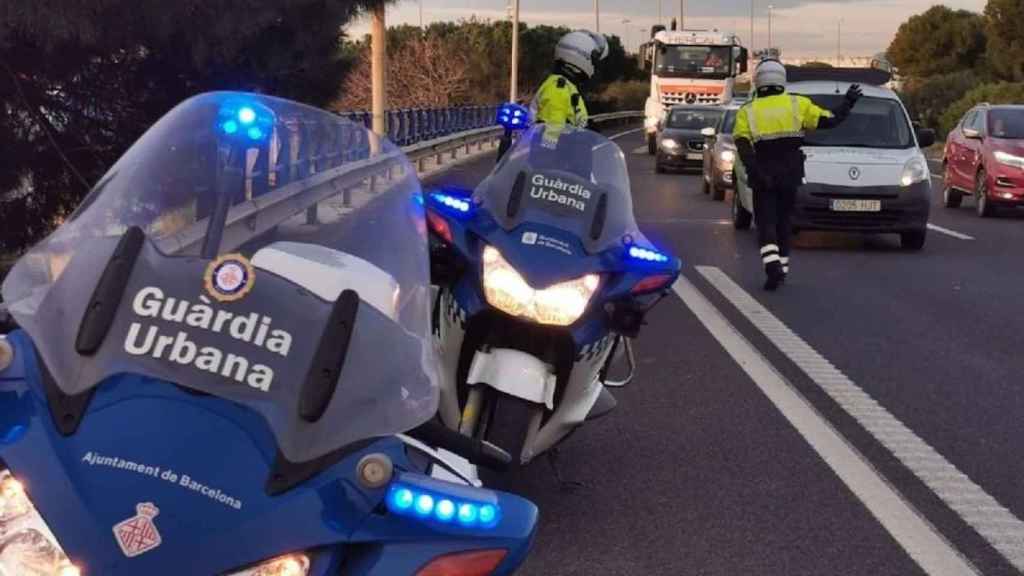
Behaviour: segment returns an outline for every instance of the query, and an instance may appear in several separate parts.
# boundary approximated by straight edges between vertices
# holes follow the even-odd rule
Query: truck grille
[[[668,106],[687,104],[721,104],[721,95],[717,94],[704,94],[692,92],[662,92],[661,96],[663,105]]]

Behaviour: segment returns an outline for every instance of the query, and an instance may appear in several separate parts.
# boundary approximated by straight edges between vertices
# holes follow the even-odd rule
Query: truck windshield
[[[865,97],[857,102],[848,119],[837,127],[832,129],[809,131],[805,138],[805,146],[823,146],[904,149],[914,146],[914,140],[905,112],[896,99]],[[830,109],[836,109],[841,103],[843,95],[808,95],[819,106]]]
[[[993,109],[989,112],[990,132],[991,136],[995,138],[1014,139],[1024,139],[1024,109]]]
[[[658,76],[671,77],[726,78],[732,76],[731,46],[681,45],[672,45],[658,44],[655,66],[655,72]]]

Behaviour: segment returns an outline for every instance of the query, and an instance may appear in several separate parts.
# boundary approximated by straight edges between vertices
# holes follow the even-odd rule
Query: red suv
[[[968,112],[949,135],[945,147],[943,161],[945,172],[944,201],[946,208],[959,208],[964,195],[975,196],[977,213],[982,217],[991,217],[1000,206],[1012,207],[1024,205],[1024,105],[978,105]]]

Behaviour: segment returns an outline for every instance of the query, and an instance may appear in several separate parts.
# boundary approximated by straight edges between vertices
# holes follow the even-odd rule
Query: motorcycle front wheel
[[[488,487],[501,486],[507,484],[510,477],[515,476],[524,465],[522,459],[523,451],[528,439],[535,435],[540,425],[540,421],[543,414],[543,407],[529,401],[492,390],[488,399],[489,407],[487,424],[483,435],[483,439],[505,450],[513,459],[505,472],[498,472],[483,468],[480,471],[481,478]]]

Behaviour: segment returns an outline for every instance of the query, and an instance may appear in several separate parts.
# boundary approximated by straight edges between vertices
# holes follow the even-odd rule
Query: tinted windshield
[[[723,113],[721,110],[709,109],[673,109],[666,125],[670,128],[698,131],[707,127],[713,127],[717,125]]]
[[[900,149],[915,146],[911,129],[903,109],[897,100],[865,97],[858,101],[848,119],[834,129],[808,131],[804,144],[812,146],[841,146]],[[810,95],[811,99],[820,106],[832,109],[838,108],[842,101],[843,95]]]
[[[989,128],[991,136],[998,138],[1013,139],[1024,139],[1024,109],[993,109],[989,111]]]
[[[635,240],[642,238],[634,220],[629,179],[624,154],[616,144],[599,134],[586,130],[567,127],[546,126],[542,124],[525,133],[492,174],[479,185],[474,196],[494,215],[505,230],[511,230],[525,222],[544,224],[558,228],[576,236],[588,252],[596,253],[620,244],[628,234]]]
[[[731,47],[727,46],[683,45],[669,45],[659,44],[656,56],[655,70],[657,75],[668,77],[712,77],[724,78],[730,76],[731,66]]]
[[[397,148],[333,114],[283,100],[237,93],[214,93],[191,98],[164,116],[115,164],[68,221],[18,262],[3,284],[3,296],[20,325],[30,334],[62,392],[74,396],[126,371],[165,380],[243,404],[265,416],[284,455],[292,462],[307,461],[361,439],[405,431],[427,420],[436,410],[436,382],[429,333],[429,292],[426,243],[419,186],[414,172]],[[112,324],[94,353],[79,355],[76,337],[90,323],[89,300],[115,250],[130,251],[134,237],[138,251]],[[332,310],[346,318],[344,333],[333,331]],[[325,341],[329,364],[316,363],[315,355]],[[347,341],[347,352],[332,356]]]

